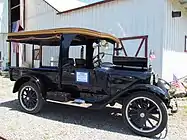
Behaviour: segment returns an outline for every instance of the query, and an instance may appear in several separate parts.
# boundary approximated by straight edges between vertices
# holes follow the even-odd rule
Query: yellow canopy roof
[[[6,41],[15,41],[19,42],[19,40],[28,40],[29,38],[32,39],[34,38],[39,39],[47,37],[49,38],[53,36],[53,37],[62,34],[76,34],[88,36],[93,37],[106,39],[119,43],[119,39],[114,36],[107,33],[100,32],[93,30],[82,28],[57,28],[53,29],[38,30],[32,31],[26,31],[10,33],[8,35],[8,40]]]

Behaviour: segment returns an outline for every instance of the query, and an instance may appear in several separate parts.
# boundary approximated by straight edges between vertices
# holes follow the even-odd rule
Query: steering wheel
[[[98,53],[96,56],[93,57],[93,64],[95,64],[100,65],[98,64],[103,61],[100,60],[105,56],[105,53],[103,52]],[[102,55],[102,56],[98,58],[100,59],[94,60],[97,58],[99,57],[97,56]]]

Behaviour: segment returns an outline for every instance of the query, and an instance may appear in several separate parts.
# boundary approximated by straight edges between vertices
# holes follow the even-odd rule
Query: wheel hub
[[[140,117],[143,118],[145,117],[145,113],[140,113]]]

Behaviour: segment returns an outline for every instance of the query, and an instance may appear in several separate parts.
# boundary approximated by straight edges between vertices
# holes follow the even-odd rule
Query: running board
[[[61,104],[66,105],[79,107],[84,108],[98,110],[103,108],[106,107],[102,105],[104,104],[98,103],[93,104],[91,103],[78,103],[74,101],[63,102],[59,101],[57,101],[48,99],[45,101],[49,102]]]

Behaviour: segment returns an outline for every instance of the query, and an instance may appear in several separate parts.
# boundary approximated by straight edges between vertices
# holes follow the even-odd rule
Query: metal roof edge
[[[76,11],[81,9],[93,7],[99,5],[107,3],[114,1],[116,0],[105,0],[103,1],[97,2],[84,6],[83,6],[76,8],[68,10],[62,12],[58,12],[57,15],[58,15],[71,12]]]
[[[58,13],[61,11],[58,10],[53,6],[45,0],[42,0],[53,9]]]

